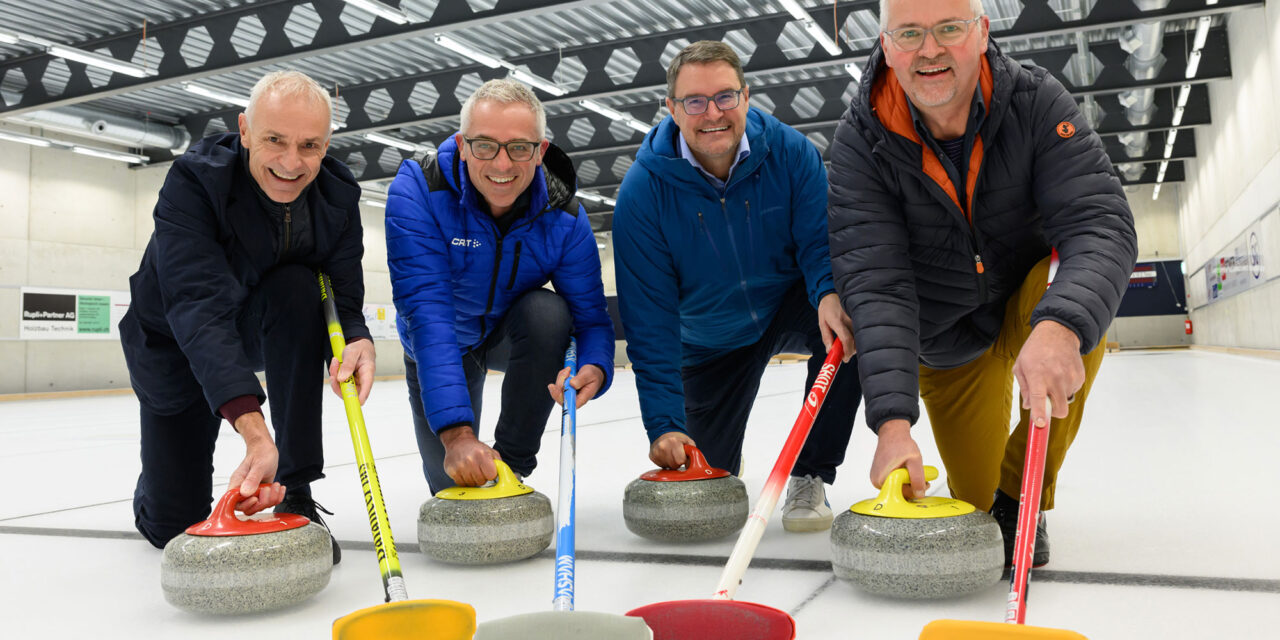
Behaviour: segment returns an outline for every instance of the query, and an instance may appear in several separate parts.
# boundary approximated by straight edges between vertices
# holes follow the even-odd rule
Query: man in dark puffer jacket
[[[1104,333],[1114,317],[1137,255],[1132,214],[1103,147],[1065,88],[1044,69],[1017,64],[988,39],[989,23],[978,0],[923,2],[882,2],[882,34],[858,93],[834,135],[829,198],[830,243],[836,288],[854,324],[868,422],[879,436],[870,479],[878,487],[892,469],[907,467],[916,496],[925,490],[920,452],[909,431],[919,416],[917,393],[928,411],[952,494],[981,508],[991,507],[1006,533],[1006,558],[1011,554],[1028,424],[1046,421],[1046,398],[1052,402],[1052,424],[1041,505],[1051,510],[1057,473],[1078,428],[1087,395],[1101,363]],[[1017,377],[1022,397],[1021,420],[1010,437],[1008,429],[1013,378]],[[1048,547],[1042,518],[1034,565],[1048,563]],[[1051,247],[1061,261],[1051,264]]]

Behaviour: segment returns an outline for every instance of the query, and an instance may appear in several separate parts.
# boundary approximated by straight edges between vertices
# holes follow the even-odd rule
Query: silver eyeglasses
[[[929,28],[914,26],[909,26],[885,32],[897,48],[904,52],[911,52],[919,50],[924,44],[927,34],[932,33],[936,43],[940,46],[951,46],[959,44],[966,38],[974,23],[978,22],[983,16],[977,16],[969,20],[959,20],[943,22]]]

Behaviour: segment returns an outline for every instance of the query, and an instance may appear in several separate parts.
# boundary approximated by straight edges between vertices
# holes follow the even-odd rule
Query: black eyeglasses
[[[740,103],[740,98],[744,89],[722,91],[712,96],[693,95],[680,99],[672,99],[674,103],[679,103],[687,115],[698,115],[706,112],[711,102],[714,102],[719,110],[726,111],[736,108]]]
[[[476,159],[483,160],[491,160],[497,157],[498,153],[505,148],[508,156],[512,162],[522,162],[531,160],[539,146],[540,142],[524,141],[511,141],[504,143],[500,143],[494,140],[486,138],[464,138],[463,139]]]
[[[911,26],[901,28],[885,32],[897,48],[904,52],[913,52],[919,50],[924,44],[927,34],[932,33],[936,43],[940,46],[954,46],[965,40],[973,24],[980,20],[982,16],[977,16],[973,19],[942,22],[930,28]]]

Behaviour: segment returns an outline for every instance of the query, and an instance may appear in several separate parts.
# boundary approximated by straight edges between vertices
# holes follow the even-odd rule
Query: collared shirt
[[[678,132],[677,137],[681,156],[692,164],[709,183],[723,194],[727,181],[720,179],[711,173],[697,160],[682,133]],[[734,168],[750,155],[750,148],[745,132],[740,139],[736,156],[728,171],[731,178]]]

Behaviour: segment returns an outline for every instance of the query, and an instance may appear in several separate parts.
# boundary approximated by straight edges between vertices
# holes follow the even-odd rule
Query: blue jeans
[[[547,389],[562,368],[572,329],[572,319],[565,301],[557,293],[539,288],[528,292],[516,301],[502,320],[480,346],[461,356],[475,422],[472,427],[478,437],[486,372],[491,369],[505,372],[502,389],[500,414],[495,430],[495,449],[515,472],[527,477],[536,468],[536,457],[554,402]],[[407,353],[405,359],[407,386],[419,450],[422,457],[424,474],[433,494],[456,484],[444,470],[445,449],[425,416],[416,364]]]

